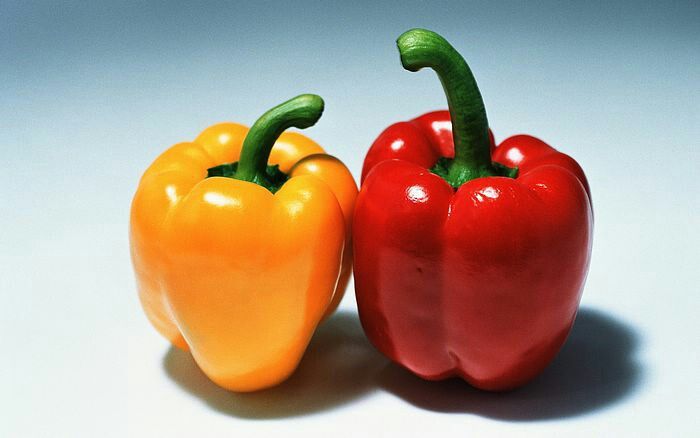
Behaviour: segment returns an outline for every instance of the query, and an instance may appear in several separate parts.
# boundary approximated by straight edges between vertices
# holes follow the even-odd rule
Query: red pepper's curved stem
[[[483,101],[472,72],[463,57],[441,36],[431,31],[423,29],[411,29],[396,39],[403,67],[414,72],[426,67],[433,69],[437,74],[443,86],[447,99],[451,118],[455,151],[455,158],[445,165],[447,169],[446,175],[441,175],[454,187],[458,187],[465,182],[479,177],[501,175],[514,177],[513,169],[503,170],[500,165],[494,165],[491,159],[487,117]]]
[[[256,183],[263,186],[268,187],[266,168],[269,155],[276,140],[286,129],[293,127],[304,129],[314,125],[321,117],[324,107],[324,101],[320,96],[309,94],[302,94],[283,103],[271,109],[265,113],[254,123],[244,140],[238,165],[233,178]]]

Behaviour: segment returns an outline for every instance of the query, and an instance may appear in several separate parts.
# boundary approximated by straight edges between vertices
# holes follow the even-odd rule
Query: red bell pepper
[[[575,160],[527,134],[510,137],[495,148],[489,130],[483,101],[467,63],[445,39],[430,31],[416,29],[404,33],[397,41],[403,67],[413,72],[425,67],[433,69],[441,79],[450,111],[439,111],[390,126],[374,142],[365,159],[362,184],[354,216],[355,288],[360,317],[365,333],[382,353],[421,377],[432,381],[458,375],[474,386],[487,390],[506,390],[522,385],[541,372],[557,353],[569,333],[577,311],[590,260],[593,222],[591,198],[585,175]]]

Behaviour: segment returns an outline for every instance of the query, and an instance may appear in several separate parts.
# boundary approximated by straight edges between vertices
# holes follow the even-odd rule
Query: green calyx
[[[431,171],[446,180],[452,187],[457,188],[466,182],[475,178],[494,176],[517,177],[517,170],[492,162],[491,158],[487,116],[482,98],[471,70],[462,56],[441,36],[431,31],[423,29],[412,29],[401,35],[397,40],[397,44],[403,67],[409,71],[416,72],[426,67],[432,69],[437,73],[446,95],[451,119],[455,152],[454,158],[440,158]]]
[[[265,173],[266,173],[263,183],[258,183],[274,193],[276,193],[289,178],[288,175],[280,170],[278,165],[266,165]],[[235,162],[233,163],[227,163],[207,169],[207,178],[214,177],[225,177],[237,179],[235,176],[240,162]]]
[[[271,109],[264,114],[254,123],[244,140],[239,162],[224,164],[207,169],[207,177],[226,177],[251,182],[264,187],[273,193],[277,192],[289,178],[277,165],[268,165],[269,156],[273,145],[280,135],[287,129],[293,127],[304,129],[314,125],[321,117],[324,107],[324,103],[321,97],[313,94],[302,94]]]

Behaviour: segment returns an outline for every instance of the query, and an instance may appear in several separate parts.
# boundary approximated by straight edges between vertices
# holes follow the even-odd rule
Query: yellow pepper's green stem
[[[303,94],[289,100],[271,109],[265,113],[254,123],[244,140],[239,162],[217,166],[208,170],[208,176],[223,176],[245,181],[253,182],[266,188],[274,193],[288,178],[274,166],[268,166],[268,161],[271,150],[278,137],[288,128],[293,127],[304,129],[314,125],[321,117],[324,107],[324,101],[320,96],[309,94]]]

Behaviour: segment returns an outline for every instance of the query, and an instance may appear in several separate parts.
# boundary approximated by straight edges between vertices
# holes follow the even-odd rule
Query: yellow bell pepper
[[[279,384],[295,370],[319,322],[335,310],[341,300],[351,271],[351,217],[358,188],[347,168],[310,139],[298,133],[282,131],[290,127],[305,128],[314,125],[323,111],[323,99],[314,95],[301,95],[266,112],[250,129],[235,123],[222,123],[206,129],[193,141],[172,146],[155,160],[142,177],[132,203],[130,235],[131,252],[141,304],[152,325],[178,348],[189,350],[204,373],[219,385],[233,391],[252,391]]]

